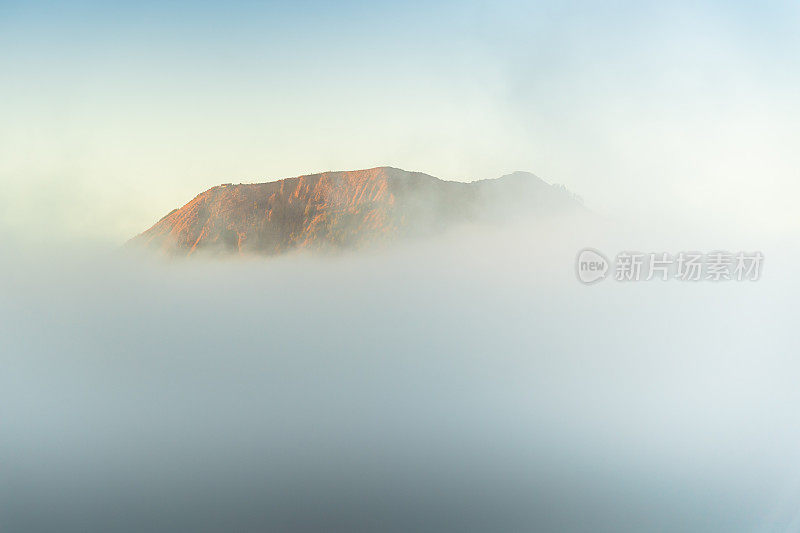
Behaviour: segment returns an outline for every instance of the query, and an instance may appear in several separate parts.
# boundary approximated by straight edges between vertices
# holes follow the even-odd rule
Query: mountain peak
[[[149,229],[131,240],[129,244],[158,249],[173,255],[191,255],[201,251],[274,254],[294,249],[350,248],[436,233],[456,224],[486,219],[487,213],[529,211],[535,214],[573,206],[571,200],[531,173],[515,172],[497,179],[467,183],[446,181],[427,174],[385,166],[353,171],[329,171],[262,183],[238,184],[222,184],[201,193],[181,208],[170,212]]]
[[[545,183],[540,177],[530,172],[518,170],[508,174],[503,175],[498,179],[524,179],[538,181]]]

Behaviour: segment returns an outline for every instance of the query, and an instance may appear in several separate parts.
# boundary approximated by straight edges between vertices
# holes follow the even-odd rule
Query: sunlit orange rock
[[[275,254],[298,248],[317,250],[360,247],[407,238],[434,234],[456,224],[490,219],[520,210],[536,212],[579,206],[565,189],[549,185],[532,174],[516,173],[494,180],[485,180],[468,183],[445,181],[426,174],[386,167],[365,170],[321,173],[257,184],[224,184],[205,191],[179,209],[170,212],[149,229],[132,239],[129,244],[160,250],[173,255],[192,255],[199,252]]]

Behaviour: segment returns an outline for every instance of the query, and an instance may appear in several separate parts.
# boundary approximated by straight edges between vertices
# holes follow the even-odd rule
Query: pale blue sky
[[[768,231],[794,231],[799,226],[792,199],[800,193],[798,169],[800,9],[791,2],[421,2],[417,3],[345,2],[23,2],[0,2],[0,186],[0,229],[32,236],[120,241],[203,190],[220,182],[259,181],[325,170],[390,165],[459,180],[494,177],[513,170],[527,170],[579,192],[593,209],[612,215],[635,218],[675,215],[690,223],[742,224]]]

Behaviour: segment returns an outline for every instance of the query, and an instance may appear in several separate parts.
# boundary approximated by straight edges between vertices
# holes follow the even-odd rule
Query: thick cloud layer
[[[0,520],[5,531],[617,531],[668,530],[721,531],[783,530],[797,526],[800,477],[797,350],[792,315],[797,285],[779,248],[764,251],[770,261],[763,280],[752,283],[604,283],[587,288],[575,281],[573,261],[579,247],[623,245],[520,227],[518,231],[490,231],[391,250],[320,258],[294,256],[271,260],[163,262],[124,254],[84,254],[74,258],[20,255],[2,260],[0,283],[0,421]]]

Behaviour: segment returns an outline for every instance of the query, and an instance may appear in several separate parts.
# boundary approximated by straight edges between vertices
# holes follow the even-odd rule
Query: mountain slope
[[[519,172],[496,179],[467,183],[444,181],[426,174],[385,167],[366,170],[322,173],[257,184],[221,185],[203,192],[181,208],[173,210],[149,229],[129,241],[130,245],[157,249],[173,255],[192,255],[200,251],[275,254],[298,248],[316,249],[361,247],[380,242],[433,234],[460,223],[500,219],[515,213],[538,214],[580,208],[580,204],[562,188],[549,185],[532,174]]]

